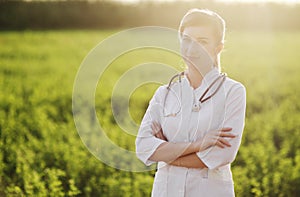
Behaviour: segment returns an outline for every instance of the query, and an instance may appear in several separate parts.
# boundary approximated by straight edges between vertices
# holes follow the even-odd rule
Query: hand
[[[221,148],[230,147],[231,147],[230,142],[229,144],[228,140],[224,139],[224,137],[233,138],[234,138],[237,136],[230,133],[229,132],[233,129],[231,128],[223,128],[221,129],[207,132],[207,134],[201,139],[199,139],[193,143],[198,151],[202,151],[212,146],[216,146],[215,145]]]
[[[151,126],[152,130],[152,134],[157,138],[161,139],[162,140],[168,141],[167,139],[163,134],[162,128],[161,127],[157,122],[153,122]]]

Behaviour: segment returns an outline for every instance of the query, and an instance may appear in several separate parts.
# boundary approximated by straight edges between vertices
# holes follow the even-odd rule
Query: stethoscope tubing
[[[224,82],[226,78],[226,73],[221,73],[221,75],[216,78],[208,87],[204,92],[200,98],[199,97],[199,102],[202,103],[203,103],[211,98],[217,93]],[[181,103],[179,104],[180,106],[178,111],[174,113],[172,113],[165,115],[165,106],[167,98],[168,95],[171,90],[172,83],[178,76],[178,80],[180,84],[181,82],[181,76],[185,75],[184,74],[184,72],[180,72],[172,77],[169,82],[167,88],[167,92],[164,99],[163,106],[163,116],[166,117],[173,116],[173,117],[177,115],[181,110]],[[205,98],[204,98],[205,96],[217,81],[219,81],[222,77],[222,81],[221,81],[218,86],[213,93],[209,96]],[[181,94],[180,98],[181,101],[182,100],[182,90],[180,90]],[[181,89],[181,84],[180,87]]]

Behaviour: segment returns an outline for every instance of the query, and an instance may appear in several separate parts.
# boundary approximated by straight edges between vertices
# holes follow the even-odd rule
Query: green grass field
[[[0,196],[150,196],[154,171],[139,173],[121,171],[108,166],[99,161],[89,152],[81,141],[74,125],[72,110],[72,91],[76,74],[83,59],[95,45],[118,30],[96,31],[40,31],[0,32],[0,169]],[[299,97],[300,69],[299,64],[300,32],[258,32],[228,32],[222,59],[223,70],[231,77],[243,83],[247,90],[247,115],[242,144],[237,157],[232,166],[237,196],[300,196],[300,110]],[[99,120],[109,137],[117,144],[129,150],[134,150],[134,137],[124,134],[113,119],[110,101],[112,88],[124,71],[142,61],[154,61],[166,63],[180,70],[180,59],[171,54],[153,50],[141,50],[126,54],[113,63],[99,82],[96,94],[96,108]],[[140,122],[149,100],[158,86],[157,84],[148,84],[138,88],[130,99],[130,113],[135,121]],[[167,81],[170,76],[165,76]]]

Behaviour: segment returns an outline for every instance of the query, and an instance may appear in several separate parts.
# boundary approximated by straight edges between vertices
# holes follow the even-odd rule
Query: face
[[[198,26],[191,26],[184,29],[181,41],[181,54],[187,65],[190,67],[192,66],[202,73],[208,72],[214,65],[217,59],[217,55],[219,54],[222,49],[223,45],[216,42],[212,28],[205,26],[202,27]]]

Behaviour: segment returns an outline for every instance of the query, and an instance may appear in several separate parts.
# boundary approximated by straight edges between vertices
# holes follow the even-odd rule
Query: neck
[[[190,66],[189,68],[188,66],[187,73],[187,77],[189,81],[191,86],[195,89],[199,87],[201,85],[203,77],[200,72],[196,69],[194,67]]]

